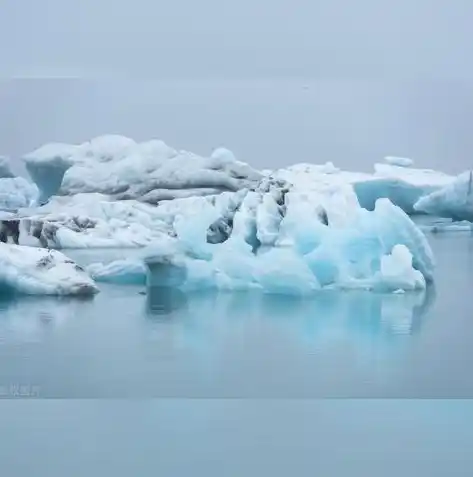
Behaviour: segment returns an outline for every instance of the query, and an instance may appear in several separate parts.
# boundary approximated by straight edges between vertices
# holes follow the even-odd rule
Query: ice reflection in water
[[[177,288],[158,286],[147,287],[146,294],[146,308],[147,314],[155,317],[158,316],[166,316],[171,315],[175,312],[180,312],[187,311],[188,303],[188,297],[184,292]]]
[[[32,298],[0,302],[0,382],[32,382],[41,386],[41,395],[45,397],[259,397],[369,396],[382,394],[387,382],[391,388],[397,383],[396,374],[408,372],[411,368],[405,346],[418,348],[413,336],[422,336],[428,312],[436,294],[430,289],[423,293],[396,295],[380,295],[366,292],[320,293],[310,298],[299,298],[258,293],[234,293],[202,292],[187,294],[173,287],[153,286],[146,288],[108,285],[102,287],[102,292],[90,301]]]

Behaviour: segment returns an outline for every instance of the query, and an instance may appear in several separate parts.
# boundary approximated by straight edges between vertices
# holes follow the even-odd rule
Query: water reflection
[[[399,294],[378,294],[366,292],[350,292],[340,293],[324,292],[309,298],[244,292],[240,293],[202,293],[188,298],[188,305],[192,313],[186,313],[182,320],[182,326],[175,332],[184,334],[190,346],[196,346],[202,350],[212,347],[221,340],[223,336],[215,337],[215,333],[225,333],[228,348],[231,348],[233,335],[238,340],[238,335],[244,333],[247,348],[270,345],[276,334],[285,341],[295,340],[308,346],[314,351],[327,349],[333,344],[343,342],[354,346],[364,352],[375,344],[378,349],[387,345],[399,343],[421,332],[428,314],[436,298],[435,288],[430,287],[423,292]]]
[[[46,335],[59,327],[74,316],[79,311],[83,309],[83,305],[92,305],[94,297],[42,297],[11,295],[9,296],[4,295],[0,297],[0,344],[3,342],[40,342]]]
[[[186,310],[188,306],[188,297],[184,292],[177,288],[173,288],[165,286],[151,286],[146,288],[146,310],[148,317],[169,316],[176,312],[182,312]]]
[[[247,315],[250,309],[252,315],[256,314],[262,318],[274,322],[297,324],[315,331],[319,328],[330,327],[341,325],[348,330],[354,331],[358,330],[366,333],[379,335],[414,334],[421,330],[424,317],[434,302],[436,296],[434,287],[430,287],[422,292],[399,294],[379,294],[360,291],[341,292],[322,292],[310,298],[252,293],[240,293],[232,294],[225,299],[221,296],[218,302],[223,306],[225,315]]]
[[[388,382],[396,382],[395,373],[403,373],[411,367],[404,361],[406,344],[417,346],[413,337],[422,333],[436,290],[396,295],[383,295],[365,292],[321,293],[309,298],[300,298],[251,292],[230,293],[203,291],[189,295],[176,288],[155,286],[147,288],[145,296],[139,293],[140,288],[108,286],[92,301],[46,298],[25,298],[0,301],[0,382],[32,382],[40,385],[43,396],[82,397],[148,397],[177,396],[181,397],[252,396],[278,397],[287,396],[373,396]]]

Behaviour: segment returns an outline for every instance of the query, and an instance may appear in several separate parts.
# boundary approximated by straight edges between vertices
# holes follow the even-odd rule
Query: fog
[[[0,20],[0,47],[1,69],[6,76],[44,76],[69,75],[80,76],[115,75],[159,77],[244,77],[265,76],[336,78],[472,78],[473,68],[469,61],[473,4],[467,0],[445,2],[438,0],[397,1],[361,0],[354,2],[346,0],[321,1],[307,0],[244,0],[234,1],[210,0],[165,2],[161,0],[125,0],[118,2],[111,0],[42,0],[2,0]]]
[[[277,167],[296,162],[332,162],[344,168],[370,170],[372,164],[387,155],[411,156],[419,166],[436,168],[451,172],[460,172],[472,165],[473,136],[469,130],[473,120],[473,90],[470,84],[450,81],[424,82],[349,81],[229,80],[150,81],[37,79],[33,80],[12,80],[1,85],[0,136],[0,153],[16,158],[48,141],[81,142],[104,133],[124,134],[138,140],[160,138],[172,146],[207,155],[214,147],[225,146],[233,150],[238,158],[259,167]],[[20,171],[20,163],[15,159],[15,167]]]
[[[73,2],[68,0],[18,1],[3,0],[0,4],[0,153],[14,157],[16,169],[20,170],[19,156],[48,141],[83,141],[100,134],[121,133],[139,140],[161,138],[171,145],[204,154],[220,144],[233,150],[238,158],[259,167],[276,167],[299,161],[318,162],[332,161],[342,167],[367,170],[385,155],[411,156],[419,166],[458,172],[471,167],[473,99],[473,67],[469,61],[471,38],[469,19],[473,18],[473,3],[464,2],[380,2],[372,0],[323,2],[282,0],[225,2],[213,0],[164,2],[148,0],[114,2],[110,0]]]

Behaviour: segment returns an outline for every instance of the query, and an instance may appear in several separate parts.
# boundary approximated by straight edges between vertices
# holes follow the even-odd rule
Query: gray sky
[[[414,158],[417,164],[457,172],[471,166],[472,136],[469,128],[473,118],[473,66],[470,61],[472,39],[470,21],[473,16],[473,2],[412,0],[382,2],[373,0],[317,2],[313,0],[218,1],[102,0],[0,0],[0,107],[0,153],[16,157],[47,141],[82,141],[102,133],[120,133],[141,140],[158,137],[173,146],[205,154],[220,144],[232,148],[238,157],[259,167],[275,167],[299,161],[324,162],[328,159],[343,167],[366,169],[385,155],[406,155]]]
[[[6,75],[46,76],[60,74],[91,76],[99,74],[162,77],[206,77],[302,76],[333,78],[376,77],[393,78],[472,77],[473,67],[469,64],[473,3],[469,0],[389,0],[327,0],[323,2],[315,0],[120,0],[0,0],[0,33],[4,39],[0,43],[1,67]]]

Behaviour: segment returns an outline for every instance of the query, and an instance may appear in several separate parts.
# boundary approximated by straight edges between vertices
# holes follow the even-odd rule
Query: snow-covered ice
[[[210,157],[203,157],[190,152],[173,149],[160,140],[155,140],[139,143],[127,137],[115,135],[104,135],[79,145],[55,143],[47,144],[23,157],[30,175],[40,189],[40,202],[43,203],[53,195],[72,195],[80,193],[97,193],[108,195],[115,200],[132,199],[153,204],[170,199],[212,195],[225,191],[235,191],[256,186],[263,174],[281,178],[295,177],[299,180],[309,180],[316,183],[332,183],[349,182],[354,188],[361,206],[373,210],[377,198],[388,198],[408,213],[415,213],[414,205],[419,198],[447,185],[453,178],[440,172],[413,168],[413,161],[408,158],[387,156],[384,163],[374,164],[374,173],[361,173],[341,171],[331,163],[321,165],[299,164],[277,171],[258,171],[247,164],[236,160],[230,150],[217,148]]]
[[[88,273],[71,260],[58,251],[0,243],[0,292],[9,294],[42,295],[93,295],[99,290]]]
[[[461,174],[453,181],[452,181],[444,187],[420,198],[414,206],[417,211],[437,216],[453,219],[457,221],[466,221],[473,222],[473,171],[468,171]]]
[[[134,199],[154,204],[161,200],[198,195],[206,195],[223,191],[236,191],[252,184],[260,178],[261,174],[247,164],[236,160],[231,152],[222,148],[216,149],[210,157],[202,157],[186,151],[175,150],[159,140],[137,143],[130,138],[114,135],[108,135],[95,138],[80,145],[58,144],[47,144],[23,157],[30,175],[41,191],[41,200],[44,201],[53,195],[72,195],[80,193],[98,193],[110,195],[117,199]]]
[[[71,197],[54,197],[44,206],[37,208],[23,209],[16,216],[21,220],[20,237],[20,244],[28,245],[45,246],[53,248],[94,248],[139,247],[147,246],[167,235],[171,232],[171,227],[166,223],[167,215],[160,212],[160,207],[155,207],[135,201],[111,201],[109,197],[98,194],[78,194]]]
[[[69,197],[54,196],[45,206],[20,210],[16,217],[21,220],[20,235],[20,244],[66,249],[71,248],[115,248],[144,247],[174,235],[176,227],[184,227],[188,217],[198,214],[211,214],[215,219],[224,214],[234,201],[239,200],[239,194],[225,192],[216,196],[203,197],[199,196],[162,202],[158,207],[132,200],[114,201],[102,194],[79,194]]]
[[[313,189],[324,188],[329,185],[351,184],[361,206],[372,211],[378,198],[387,198],[400,207],[408,214],[415,213],[414,204],[423,196],[439,189],[451,183],[454,177],[438,171],[427,169],[419,169],[403,167],[397,165],[378,163],[374,165],[374,173],[367,173],[344,171],[337,168],[330,162],[323,165],[305,164],[301,163],[275,171],[265,171],[265,173],[281,178],[293,183],[310,183]]]

